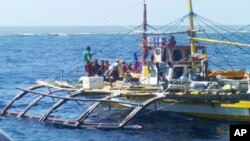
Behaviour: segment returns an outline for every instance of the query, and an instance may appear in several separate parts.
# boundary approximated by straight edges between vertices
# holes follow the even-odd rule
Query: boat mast
[[[191,54],[192,58],[196,52],[195,41],[193,38],[195,37],[195,33],[193,32],[194,30],[194,22],[193,17],[194,15],[192,5],[192,0],[189,0],[189,23],[190,37],[191,37],[190,40]],[[196,64],[193,60],[192,62],[192,72],[195,72],[196,68]]]
[[[144,0],[144,4],[143,17],[143,26],[142,41],[143,48],[142,51],[142,61],[144,65],[147,57],[147,51],[148,53],[147,48],[147,33],[146,35],[147,29],[147,6],[145,0]]]

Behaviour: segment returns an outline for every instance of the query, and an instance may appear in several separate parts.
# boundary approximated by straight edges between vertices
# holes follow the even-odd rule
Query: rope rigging
[[[247,41],[246,39],[236,34],[240,31],[249,27],[250,27],[250,25],[240,29],[236,32],[232,32],[233,29],[226,26],[224,27],[220,24],[209,19],[203,17],[194,13],[193,14],[194,19],[201,29],[202,27],[201,23],[202,23],[207,27],[222,37],[222,39],[229,41],[231,36],[237,37],[237,39],[241,39],[242,40]],[[185,28],[184,26],[180,26],[185,20],[189,18],[190,14],[187,14],[180,18],[169,23],[169,24],[162,26],[158,28],[157,29],[147,24],[145,25],[150,28],[154,30],[154,31],[145,34],[155,33],[158,31],[165,30],[161,33],[165,33],[169,31],[173,31],[177,29]],[[128,33],[119,34],[119,36],[115,36],[121,39],[120,40],[112,41],[112,45],[118,43],[122,41],[127,42],[127,40],[125,41],[124,37],[128,37],[129,36],[127,35],[136,31],[142,32],[138,29],[143,26],[142,24],[133,28],[121,24],[117,24],[120,26],[125,28],[129,30]],[[217,45],[212,43],[213,46],[215,46],[215,53],[221,55],[221,56],[227,64],[232,70],[234,69],[232,65],[232,64],[229,63],[228,58],[223,53],[224,48],[220,50]],[[73,67],[80,64],[83,60],[80,61],[70,66],[60,70],[62,71],[57,73],[56,73],[51,77],[46,80],[52,79],[57,77],[56,76]],[[113,58],[108,54],[107,54],[100,50],[98,50],[98,53],[102,54],[104,57],[109,58]],[[227,36],[219,32],[218,29],[219,29],[226,32],[230,34]],[[205,35],[208,39],[212,39],[210,35],[206,32],[204,30]],[[237,46],[238,48],[246,53],[248,53],[248,51],[239,46]],[[110,46],[110,42],[107,42],[106,45],[102,45],[103,48],[108,48],[106,47]],[[134,40],[131,38],[130,42],[136,42],[139,38],[133,38]],[[113,14],[118,14],[124,11],[122,10],[118,11]],[[108,17],[112,15],[110,13],[110,15],[103,18],[103,19],[108,20]],[[136,53],[142,49],[140,48],[134,52],[132,54]],[[136,2],[133,6],[137,5],[140,2]],[[173,53],[172,51],[171,55],[172,57]],[[110,59],[106,59],[104,60],[108,60]],[[130,8],[132,7],[131,5]]]
[[[226,60],[228,60],[227,57],[225,57],[218,47],[217,44],[212,44],[214,45],[216,50],[215,49],[216,54],[220,54],[227,63],[231,68],[233,71],[233,68],[231,64]],[[202,27],[199,21],[195,18],[194,19],[200,28],[202,28]],[[209,38],[210,39],[211,38],[207,32],[205,30],[204,32],[208,39]],[[214,65],[217,66],[218,68],[218,65]],[[214,64],[213,62],[212,64]],[[220,66],[219,68],[221,68]],[[225,70],[224,68],[223,70]]]
[[[175,24],[171,26],[174,26],[184,19],[188,17],[189,15],[188,14],[182,17],[167,24],[159,28],[158,27],[158,31],[159,31],[164,28],[170,26],[172,24]],[[166,32],[170,29],[168,29],[163,32]],[[170,27],[170,28],[171,28],[172,27]]]
[[[245,39],[236,34],[238,32],[231,32],[235,30],[227,26],[223,26],[223,25],[209,19],[203,17],[199,15],[197,15],[197,16],[206,21],[207,21],[213,25],[219,28],[220,29],[221,29],[226,32],[229,33],[229,36],[226,37],[229,38],[230,36],[234,36],[239,39],[243,40],[243,41],[247,42],[249,41]]]
[[[248,30],[241,35],[241,37],[245,39],[246,37],[249,38],[250,34],[249,36],[250,30],[250,29]],[[237,33],[241,32],[241,31],[250,27],[250,24],[246,26],[241,28],[235,32]],[[246,40],[247,40],[247,39],[246,38]]]
[[[241,28],[229,35],[227,36],[230,37],[235,34],[237,35],[238,34],[243,30],[249,27],[250,27],[250,25],[248,25],[246,26]],[[246,35],[250,32],[250,28],[248,31],[242,34],[238,35],[240,38],[244,39],[244,41],[248,42],[248,39],[245,38],[250,36],[248,35]]]
[[[247,40],[242,37],[241,37],[235,33],[241,32],[240,31],[245,29],[249,27],[250,27],[250,25],[248,25],[239,29],[240,30],[235,31],[233,30],[235,29],[231,28],[228,26],[223,25],[209,19],[201,16],[199,15],[198,14],[199,17],[209,22],[223,30],[231,34],[227,37],[233,36],[234,34],[234,36],[247,42],[249,41]],[[232,32],[233,31],[235,32]]]
[[[198,20],[214,31],[222,37],[222,39],[224,39],[228,41],[232,41],[230,39],[221,33],[210,25],[205,22],[207,20],[205,19],[200,16],[196,14],[194,14],[195,16],[194,17],[198,19],[196,20]],[[241,47],[237,46],[237,47],[246,53],[248,53],[248,51],[247,51]],[[233,33],[229,31],[224,29],[225,28],[220,28],[223,29],[229,33]],[[216,26],[217,27],[221,27],[215,24],[212,24]]]

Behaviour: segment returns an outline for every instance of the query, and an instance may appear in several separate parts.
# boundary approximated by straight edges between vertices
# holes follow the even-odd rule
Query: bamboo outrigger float
[[[104,97],[99,99],[90,99],[79,98],[77,97],[87,95],[93,92],[86,92],[81,89],[77,91],[67,90],[63,87],[59,90],[51,91],[51,89],[49,93],[42,93],[34,91],[35,90],[41,88],[57,89],[59,86],[40,81],[39,80],[37,85],[32,86],[28,89],[16,88],[22,91],[22,92],[12,99],[12,101],[4,107],[4,109],[0,112],[2,116],[5,115],[13,115],[19,117],[29,118],[34,119],[45,122],[50,122],[64,125],[72,127],[89,127],[113,129],[139,129],[142,127],[139,125],[127,125],[129,121],[133,119],[138,112],[145,108],[149,105],[165,97],[164,95],[155,95],[152,97],[141,103],[123,102],[124,101],[109,100],[112,98],[120,97],[125,95],[115,93],[111,93],[107,95],[104,95]],[[105,123],[85,122],[84,120],[102,103],[107,103],[112,103],[124,104],[128,105],[135,106],[134,110],[129,114],[119,123]],[[77,120],[68,120],[56,118],[49,117],[51,113],[61,106],[67,101],[86,102],[92,101],[96,103],[90,105],[88,109],[83,113],[81,115]],[[26,114],[32,107],[45,97],[51,97],[53,100],[58,99],[58,101],[43,115],[39,117]],[[21,100],[24,96],[30,94],[37,95],[37,97],[31,102],[20,112],[14,112],[9,110],[12,105],[18,100]],[[63,97],[56,95],[57,92],[67,91],[69,94]]]
[[[193,12],[192,1],[188,0],[189,4],[189,15],[183,17],[189,17],[189,30],[176,32],[166,33],[148,32],[146,4],[144,2],[142,41],[142,61],[143,66],[140,74],[132,74],[140,80],[136,83],[116,82],[111,87],[109,83],[103,83],[103,86],[99,88],[86,88],[82,86],[70,84],[63,81],[55,81],[51,82],[39,81],[28,89],[18,88],[21,92],[8,103],[0,112],[2,116],[7,115],[11,115],[19,117],[36,119],[43,122],[50,122],[62,125],[78,128],[82,128],[122,129],[141,129],[142,125],[130,125],[129,122],[135,118],[143,109],[153,110],[161,110],[171,112],[178,112],[203,117],[218,118],[250,121],[250,83],[249,74],[245,71],[241,71],[243,75],[234,75],[235,70],[221,72],[215,71],[207,72],[208,60],[205,47],[201,45],[196,45],[196,41],[200,41],[239,46],[249,47],[250,45],[227,41],[221,41],[213,39],[202,38],[196,37],[196,33],[205,31],[201,29],[196,30],[194,24],[194,16],[198,16]],[[113,104],[133,108],[120,122],[113,123],[103,122],[90,122],[85,120],[98,109],[104,103],[108,104],[110,110]],[[80,113],[80,116],[76,119],[66,119],[51,116],[53,112],[64,105],[69,101],[74,101],[80,106],[82,101],[83,103],[92,102],[85,111]],[[171,44],[161,41],[156,45],[149,40],[149,36],[165,36],[171,34],[189,34],[190,45],[187,46]],[[31,109],[36,107],[41,100],[47,98],[51,98],[53,104],[42,116],[35,116],[28,113]],[[13,104],[27,96],[37,96],[31,100],[22,111],[18,112],[10,111]],[[155,66],[149,64],[168,64],[168,67],[161,70]],[[147,53],[151,51],[154,53],[154,58],[151,62],[147,60]],[[92,78],[96,80],[92,81],[91,78],[85,77],[90,83],[99,83],[100,78]],[[85,98],[92,95],[97,95],[102,98]],[[225,76],[225,78],[217,79],[218,74]],[[160,75],[164,70],[163,79],[160,80]],[[47,93],[43,92],[45,88],[49,91]],[[156,72],[153,76],[152,69]],[[61,96],[62,93],[67,95]],[[199,54],[196,52],[203,52]]]

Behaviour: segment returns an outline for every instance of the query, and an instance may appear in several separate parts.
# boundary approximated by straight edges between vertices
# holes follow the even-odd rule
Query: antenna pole
[[[193,38],[195,37],[195,33],[193,32],[194,30],[194,22],[193,17],[194,15],[192,5],[192,0],[189,0],[189,20],[190,36],[191,38],[190,39],[191,55],[191,56],[195,56],[194,55],[196,52],[195,44],[195,40]],[[196,70],[196,64],[193,60],[192,65],[192,72],[195,72]]]
[[[143,38],[147,37],[146,36],[146,34],[145,34],[147,30],[147,6],[145,2],[145,0],[144,1],[144,5],[143,18]]]
[[[144,65],[147,57],[148,52],[147,54],[148,50],[147,52],[147,33],[146,35],[147,29],[147,5],[145,1],[146,0],[144,0],[144,4],[143,17],[143,27],[142,42],[143,47],[142,52],[142,61]]]

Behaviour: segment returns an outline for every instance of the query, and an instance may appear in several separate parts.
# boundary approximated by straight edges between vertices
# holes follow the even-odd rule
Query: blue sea
[[[93,51],[98,53],[93,57],[100,60],[107,59],[111,62],[118,58],[126,60],[128,62],[133,62],[133,55],[136,51],[140,57],[141,48],[138,45],[141,39],[141,35],[137,34],[125,34],[130,31],[117,27],[0,27],[0,34],[0,108],[2,108],[20,91],[16,87],[26,88],[35,83],[36,80],[46,80],[49,78],[61,79],[63,71],[63,79],[73,82],[79,78],[79,76],[84,75],[82,59],[83,57],[83,51],[87,46],[91,46]],[[45,141],[49,140],[72,141],[147,141],[200,140],[229,140],[229,125],[239,123],[237,122],[222,120],[217,120],[198,118],[182,114],[157,111],[151,112],[144,111],[130,123],[144,126],[142,130],[107,130],[85,129],[77,129],[40,122],[34,120],[5,116],[0,117],[0,129],[4,130],[10,136],[16,141]],[[250,68],[249,57],[250,59],[250,48],[237,47],[226,45],[219,45],[215,46],[211,43],[206,45],[209,58],[209,64],[211,69],[215,69]],[[229,39],[243,43],[249,43],[250,34],[246,31],[237,33],[222,33],[223,36],[215,32],[210,32],[206,33],[212,38],[223,39]],[[111,112],[104,109],[104,111],[100,110],[95,115],[91,116],[91,120],[106,118],[107,121],[112,121],[114,117],[121,115],[125,111],[118,111],[118,108],[114,108]],[[73,112],[68,112],[71,110],[77,113],[83,112],[86,105],[80,106],[75,103],[71,103],[64,109],[59,109],[70,118],[74,116]],[[176,35],[177,44],[183,45],[188,43],[188,37],[181,35]],[[45,111],[46,102],[39,105],[33,112],[38,114]],[[16,109],[26,106],[28,100],[22,101],[15,105]],[[242,27],[237,26],[232,26],[236,31]],[[108,116],[109,113],[114,116]],[[205,43],[197,43],[202,45]]]

